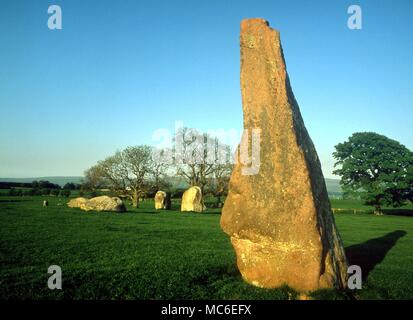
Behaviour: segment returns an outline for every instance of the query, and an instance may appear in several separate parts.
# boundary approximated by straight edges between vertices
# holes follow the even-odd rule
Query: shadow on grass
[[[0,199],[0,203],[12,203],[19,202],[28,201],[30,200],[22,199],[17,199],[19,200],[13,199]]]
[[[198,287],[208,294],[202,298],[222,300],[228,299],[233,300],[245,299],[254,300],[284,300],[295,299],[297,295],[297,292],[285,285],[277,288],[270,289],[260,288],[252,285],[243,280],[240,272],[235,264],[228,265],[222,265],[204,270],[204,273],[191,279],[191,283],[190,287],[194,288]]]
[[[413,209],[401,209],[397,208],[395,209],[391,208],[393,209],[384,209],[382,210],[385,215],[389,215],[404,216],[413,217]]]
[[[202,214],[211,215],[221,215],[221,213],[220,209],[212,209],[208,208],[206,211],[202,212]]]
[[[399,239],[407,234],[407,232],[402,230],[397,230],[381,237],[372,239],[360,244],[350,246],[345,249],[349,265],[357,265],[361,267],[363,280],[367,279],[368,275],[374,268],[377,264],[381,263],[387,254],[396,243]]]

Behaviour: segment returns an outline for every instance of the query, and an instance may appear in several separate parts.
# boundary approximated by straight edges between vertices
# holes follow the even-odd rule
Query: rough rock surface
[[[272,288],[286,284],[299,291],[309,291],[321,288],[342,288],[346,286],[347,264],[341,240],[335,225],[319,160],[314,146],[308,134],[292,91],[287,73],[281,45],[279,32],[270,28],[267,21],[260,19],[248,19],[241,22],[241,87],[245,129],[260,128],[260,165],[258,174],[243,175],[241,163],[236,164],[231,177],[228,195],[223,208],[221,219],[221,227],[229,235],[237,256],[237,265],[244,279],[248,282],[260,287]]]
[[[117,197],[101,196],[95,197],[90,199],[80,198],[73,199],[69,201],[68,206],[73,208],[77,207],[85,211],[108,211],[123,212],[127,210],[121,199]]]
[[[187,211],[202,212],[204,208],[202,201],[202,194],[201,189],[197,186],[192,186],[183,193],[181,205],[181,211]]]
[[[79,198],[72,199],[67,203],[68,207],[73,208],[79,208],[88,201],[88,199],[81,197],[77,197]]]
[[[155,209],[166,209],[166,199],[167,195],[166,192],[162,191],[157,191],[154,198],[155,204]]]

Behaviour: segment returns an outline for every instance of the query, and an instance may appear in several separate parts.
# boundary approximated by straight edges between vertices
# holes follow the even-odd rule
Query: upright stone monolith
[[[248,19],[241,22],[241,85],[244,120],[244,129],[260,129],[259,170],[255,173],[246,174],[241,163],[236,164],[230,180],[229,193],[224,205],[221,220],[221,227],[230,237],[237,256],[237,264],[245,281],[260,287],[271,288],[286,284],[299,291],[310,291],[322,288],[342,288],[346,286],[347,265],[343,246],[334,221],[319,160],[314,146],[308,134],[292,91],[287,73],[281,45],[279,32],[270,28],[267,21],[260,19]]]
[[[166,208],[165,201],[167,196],[166,192],[160,190],[155,194],[154,201],[155,205],[155,209],[159,210],[160,209],[164,209]]]
[[[202,212],[204,209],[202,201],[202,192],[200,187],[196,186],[193,186],[189,188],[183,193],[181,204],[181,211],[185,212],[186,211]]]

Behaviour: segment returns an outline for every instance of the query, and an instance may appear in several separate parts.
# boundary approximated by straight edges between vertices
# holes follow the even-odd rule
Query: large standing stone
[[[187,211],[202,212],[204,208],[203,206],[202,199],[202,192],[199,186],[192,186],[183,193],[181,205],[181,211]]]
[[[267,21],[260,19],[248,19],[241,22],[241,87],[245,129],[260,128],[260,164],[258,174],[243,175],[242,166],[239,162],[234,168],[230,182],[229,193],[224,205],[221,220],[221,227],[230,237],[237,256],[237,264],[244,279],[248,282],[260,287],[272,288],[286,284],[299,291],[309,291],[321,288],[342,288],[346,286],[347,265],[342,243],[334,221],[319,160],[314,146],[308,134],[292,91],[287,73],[281,45],[279,32],[270,28]]]

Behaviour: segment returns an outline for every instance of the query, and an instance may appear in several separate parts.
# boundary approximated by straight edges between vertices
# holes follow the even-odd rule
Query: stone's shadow
[[[398,209],[391,208],[393,209],[383,209],[383,213],[386,215],[390,215],[403,216],[413,217],[413,209],[397,208]]]
[[[215,211],[207,210],[205,211],[204,211],[200,214],[209,215],[221,215],[221,211],[217,211],[217,210]]]
[[[363,280],[367,279],[368,275],[374,268],[377,264],[381,263],[387,254],[396,243],[399,239],[407,234],[407,232],[403,230],[396,230],[381,237],[372,239],[360,244],[350,246],[345,249],[349,265],[357,265],[361,267]]]
[[[224,279],[232,281],[243,281],[242,276],[235,262],[235,264],[224,265],[216,266],[217,267],[206,269],[209,270],[202,275],[193,278],[193,282],[199,284],[207,286],[214,282],[218,280],[222,280]]]

